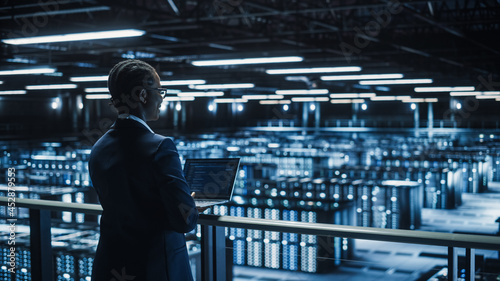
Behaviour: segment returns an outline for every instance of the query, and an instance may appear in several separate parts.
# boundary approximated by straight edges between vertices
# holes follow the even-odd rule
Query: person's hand
[[[208,207],[197,207],[198,212],[201,213],[203,212],[209,208],[211,207],[206,206]],[[192,192],[191,195],[193,198],[194,200],[195,196],[195,192]]]

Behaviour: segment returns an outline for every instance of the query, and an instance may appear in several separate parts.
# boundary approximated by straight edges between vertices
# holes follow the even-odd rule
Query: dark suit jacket
[[[93,281],[125,280],[146,281],[174,281],[193,280],[187,252],[184,233],[191,231],[196,227],[198,213],[183,174],[179,157],[175,145],[171,139],[153,133],[137,121],[126,119],[118,119],[113,126],[102,138],[98,140],[92,149],[89,162],[89,170],[93,186],[97,192],[103,209],[100,225],[100,237],[94,262],[92,277]]]

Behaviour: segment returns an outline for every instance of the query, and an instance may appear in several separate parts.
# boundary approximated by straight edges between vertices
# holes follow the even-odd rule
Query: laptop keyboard
[[[227,202],[227,200],[210,200],[196,199],[195,202],[198,207],[208,206],[212,205],[219,204]]]

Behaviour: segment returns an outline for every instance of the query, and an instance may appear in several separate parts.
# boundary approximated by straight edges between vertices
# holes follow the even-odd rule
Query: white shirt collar
[[[137,116],[130,114],[121,114],[117,117],[120,119],[131,119],[136,121],[140,123],[147,128],[150,132],[154,134],[153,130],[147,125],[145,121],[140,118],[137,117]]]

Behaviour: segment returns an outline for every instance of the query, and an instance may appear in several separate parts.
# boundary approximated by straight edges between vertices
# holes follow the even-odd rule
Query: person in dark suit
[[[100,237],[93,266],[92,281],[128,280],[149,281],[193,281],[184,234],[193,230],[196,226],[199,214],[183,174],[178,152],[172,139],[155,134],[145,122],[159,119],[160,107],[166,90],[160,88],[160,78],[153,67],[141,60],[126,60],[115,65],[109,73],[108,87],[112,98],[112,102],[119,114],[115,123],[93,146],[89,161],[89,170],[93,186],[97,192],[103,211],[100,222]]]

